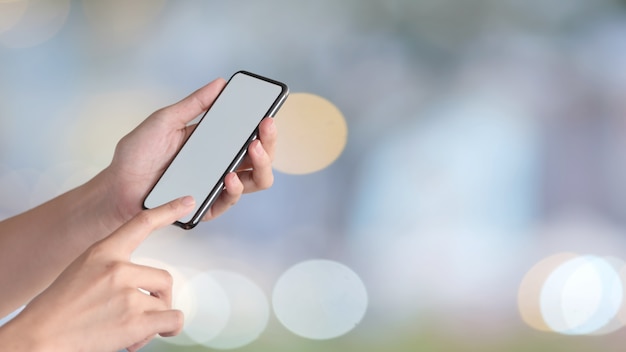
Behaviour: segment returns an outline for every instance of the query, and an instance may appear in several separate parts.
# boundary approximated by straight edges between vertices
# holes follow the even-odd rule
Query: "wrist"
[[[74,220],[73,226],[78,226],[85,221],[89,222],[87,227],[93,229],[92,233],[95,241],[107,236],[118,228],[129,219],[120,207],[114,189],[114,184],[107,168],[90,180],[77,189],[80,194],[83,205]]]
[[[19,315],[17,317],[0,327],[0,345],[8,351],[17,352],[35,352],[51,350],[52,344],[46,342],[44,338],[39,338],[34,330],[34,324],[30,327],[28,323],[23,325]]]

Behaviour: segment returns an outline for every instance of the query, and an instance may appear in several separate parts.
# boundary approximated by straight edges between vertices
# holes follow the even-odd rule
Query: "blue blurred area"
[[[274,186],[265,192],[246,196],[225,215],[170,243],[159,236],[149,239],[142,253],[178,264],[206,268],[243,268],[268,291],[277,277],[293,263],[312,258],[330,258],[347,264],[364,279],[370,295],[370,307],[363,324],[345,338],[316,343],[285,334],[274,320],[271,332],[246,348],[253,350],[478,350],[617,350],[622,332],[587,340],[534,332],[520,320],[516,300],[521,277],[539,260],[556,252],[571,251],[626,259],[624,236],[626,221],[626,11],[621,0],[480,0],[332,1],[298,2],[274,0],[225,2],[192,0],[153,2],[137,1],[134,8],[120,0],[90,10],[90,1],[71,1],[68,17],[55,36],[37,45],[23,48],[4,45],[0,31],[0,215],[9,216],[36,204],[42,197],[73,185],[104,167],[119,137],[154,110],[174,102],[214,78],[245,69],[286,82],[294,92],[313,92],[337,104],[348,124],[348,144],[341,157],[325,170],[302,177],[277,173]],[[131,107],[141,115],[129,120],[95,113],[89,108],[116,103],[97,98],[139,92],[147,99]],[[70,162],[71,170],[54,175],[53,189],[42,187],[42,178]],[[157,341],[145,350],[171,350],[176,347]],[[111,134],[99,135],[88,126],[110,126]],[[85,149],[84,140],[100,141]],[[104,157],[89,158],[92,149]]]

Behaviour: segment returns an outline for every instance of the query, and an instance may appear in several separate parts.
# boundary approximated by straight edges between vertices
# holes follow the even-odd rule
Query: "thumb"
[[[171,224],[190,212],[194,208],[195,202],[192,196],[186,196],[152,209],[144,210],[138,214],[111,234],[109,237],[102,241],[102,245],[109,247],[115,253],[125,258],[129,258],[133,251],[155,230]]]
[[[185,125],[204,112],[212,105],[214,101],[226,85],[226,80],[219,78],[200,88],[180,101],[166,108],[167,112],[172,112],[178,122],[185,124]]]

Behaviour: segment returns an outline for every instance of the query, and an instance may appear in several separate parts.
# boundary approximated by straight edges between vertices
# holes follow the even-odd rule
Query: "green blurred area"
[[[318,341],[305,339],[285,331],[275,331],[271,328],[260,336],[254,343],[235,350],[243,352],[319,352],[346,352],[350,351],[373,352],[389,351],[398,352],[440,352],[444,351],[493,352],[563,351],[580,352],[598,351],[615,352],[624,350],[619,346],[626,334],[622,332],[607,337],[589,336],[565,336],[554,333],[539,332],[528,329],[521,329],[514,335],[483,334],[470,332],[472,322],[468,322],[468,334],[451,335],[444,326],[432,327],[422,325],[413,328],[409,325],[393,331],[381,331],[367,335],[352,333],[336,339]],[[168,351],[197,352],[216,351],[218,350],[202,346],[178,346],[159,341],[154,341],[146,348],[151,351],[164,352]]]

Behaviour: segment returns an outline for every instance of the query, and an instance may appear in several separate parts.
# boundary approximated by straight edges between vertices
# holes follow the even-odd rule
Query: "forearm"
[[[0,222],[0,285],[3,289],[0,293],[0,316],[4,316],[30,300],[53,281],[61,271],[88,247],[108,234],[120,224],[113,216],[114,212],[106,196],[107,192],[106,185],[98,175],[89,182],[26,212]]]
[[[0,327],[0,350],[4,351],[23,352],[33,352],[53,350],[53,344],[43,339],[36,338],[32,332],[32,326],[26,326],[17,316],[15,319]]]

